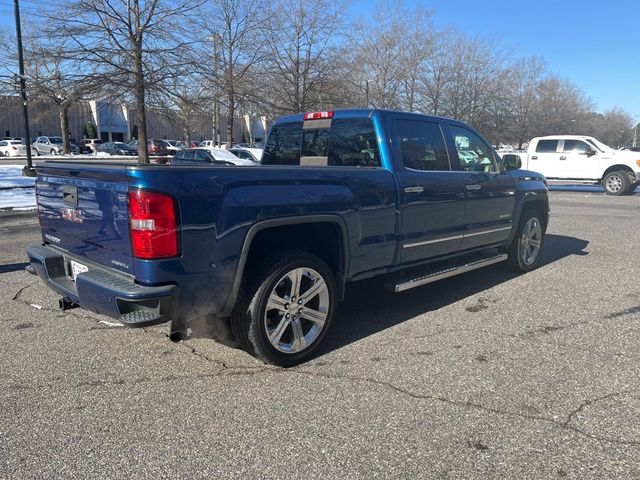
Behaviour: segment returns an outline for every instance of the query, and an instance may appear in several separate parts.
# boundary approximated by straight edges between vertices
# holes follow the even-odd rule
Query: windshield
[[[594,146],[599,150],[603,152],[613,150],[612,148],[594,138],[586,138],[587,142],[588,142]]]
[[[13,140],[8,142],[11,144],[14,145],[21,145],[22,142],[18,140]]]
[[[50,142],[54,144],[62,144],[63,142],[63,141],[62,137],[49,137]]]

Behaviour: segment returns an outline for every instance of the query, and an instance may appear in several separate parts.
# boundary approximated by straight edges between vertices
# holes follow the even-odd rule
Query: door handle
[[[538,156],[532,156],[531,159],[533,160],[537,160],[538,158]]]
[[[479,190],[481,189],[481,185],[477,184],[473,184],[471,185],[467,185],[466,188],[468,190]]]
[[[559,159],[562,160],[566,160],[566,156],[560,156]]]
[[[404,190],[405,193],[420,193],[424,191],[424,188],[421,186],[413,186],[409,187],[405,187]]]

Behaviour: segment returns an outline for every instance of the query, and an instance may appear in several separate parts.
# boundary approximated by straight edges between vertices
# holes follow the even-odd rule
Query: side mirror
[[[515,154],[506,154],[502,156],[503,163],[506,170],[516,170],[522,168],[522,162],[520,156]]]
[[[588,158],[596,154],[596,151],[590,147],[589,146],[585,152]]]

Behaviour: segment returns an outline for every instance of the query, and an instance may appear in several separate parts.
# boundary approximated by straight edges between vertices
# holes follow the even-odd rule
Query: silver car
[[[35,150],[37,155],[59,155],[65,152],[64,151],[63,138],[58,136],[38,136],[32,145]],[[78,153],[79,149],[76,145],[70,144],[71,153]]]

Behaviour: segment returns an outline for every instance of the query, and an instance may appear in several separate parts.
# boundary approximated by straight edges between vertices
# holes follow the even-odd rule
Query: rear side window
[[[334,119],[329,122],[325,121],[306,121],[304,128],[302,122],[280,124],[273,127],[266,143],[262,159],[262,165],[310,165],[340,167],[380,167],[380,161],[376,138],[372,123],[369,118],[353,118],[351,119]]]
[[[558,140],[539,140],[536,148],[536,152],[541,153],[555,153],[557,149]]]
[[[434,123],[412,120],[398,120],[396,123],[396,133],[403,165],[407,168],[415,170],[437,171],[450,170],[450,164],[443,136],[439,125]]]

